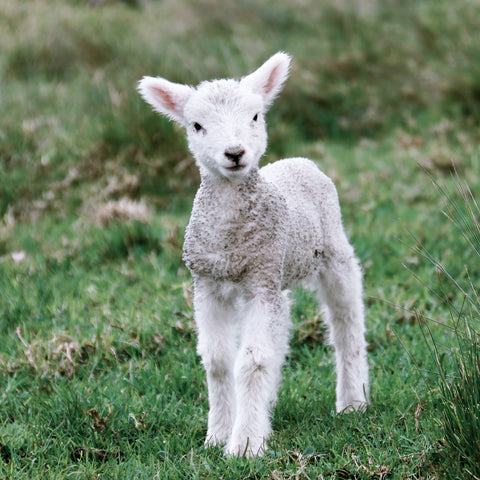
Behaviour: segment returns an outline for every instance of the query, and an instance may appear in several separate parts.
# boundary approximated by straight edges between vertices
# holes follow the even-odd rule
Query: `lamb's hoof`
[[[225,449],[225,453],[229,456],[234,456],[248,458],[263,457],[265,452],[265,443],[263,440],[251,442],[248,438],[246,442],[231,442],[227,445]]]
[[[364,413],[366,409],[368,404],[365,400],[361,401],[357,400],[353,400],[355,401],[337,403],[336,408],[337,413],[341,414],[345,413],[345,414],[357,411]]]
[[[207,436],[204,443],[204,446],[206,449],[210,447],[218,447],[218,446],[222,447],[227,444],[227,442],[228,438],[223,438],[227,436],[225,436],[213,434],[207,434]]]

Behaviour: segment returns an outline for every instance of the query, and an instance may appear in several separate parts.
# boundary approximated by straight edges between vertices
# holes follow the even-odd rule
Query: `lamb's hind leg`
[[[329,328],[330,340],[335,349],[337,382],[336,393],[336,412],[364,409],[368,403],[369,381],[365,333],[365,324],[362,288],[362,273],[358,262],[351,248],[346,248],[347,253],[338,254],[328,260],[328,268],[320,273],[321,299],[326,306],[326,321]]]

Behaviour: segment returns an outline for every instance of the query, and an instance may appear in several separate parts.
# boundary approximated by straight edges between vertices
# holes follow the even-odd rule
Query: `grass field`
[[[443,212],[455,201],[464,209],[456,184],[467,181],[474,195],[480,189],[480,37],[480,4],[474,0],[340,1],[148,1],[3,0],[0,4],[0,479],[445,479],[479,478],[463,454],[449,448],[442,377],[447,379],[459,349],[455,327],[467,297],[474,300],[480,280],[480,255]],[[157,75],[192,84],[208,78],[244,75],[280,49],[295,57],[290,80],[269,114],[270,145],[265,162],[291,155],[311,157],[336,182],[341,200],[344,223],[364,267],[372,401],[365,414],[335,415],[333,351],[324,344],[322,323],[311,295],[294,291],[292,346],[273,420],[274,432],[265,458],[253,460],[225,458],[220,449],[203,449],[208,407],[204,374],[195,350],[190,277],[180,258],[183,234],[199,177],[179,129],[151,112],[134,89],[142,75]],[[479,314],[473,302],[468,321],[478,353]],[[479,400],[465,418],[478,419]],[[480,382],[466,375],[472,390],[480,391]]]

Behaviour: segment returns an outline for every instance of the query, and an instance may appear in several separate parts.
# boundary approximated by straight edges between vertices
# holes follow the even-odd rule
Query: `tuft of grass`
[[[454,333],[457,339],[457,349],[453,356],[452,366],[445,368],[437,355],[438,348],[436,352],[437,365],[441,376],[440,390],[442,396],[441,411],[441,421],[445,434],[445,443],[450,453],[457,461],[461,468],[465,469],[470,475],[480,478],[480,348],[479,332],[470,327],[471,319],[461,328],[457,324]]]
[[[478,284],[474,279],[473,272],[478,270],[480,262],[480,208],[468,185],[456,173],[455,178],[456,190],[452,192],[435,181],[435,185],[443,197],[446,206],[444,213],[455,226],[467,245],[469,264],[464,266],[463,278],[450,273],[446,266],[429,253],[421,249],[421,254],[431,262],[442,277],[442,289],[434,293],[449,307],[451,321],[446,325],[455,341],[447,347],[432,334],[429,322],[425,322],[425,339],[433,358],[438,380],[437,387],[441,398],[437,406],[439,413],[438,419],[444,435],[444,453],[453,461],[451,466],[447,469],[454,478],[461,478],[459,471],[465,471],[474,478],[480,478],[480,298],[478,294]],[[458,295],[452,295],[451,290],[445,287],[445,283],[453,287]]]

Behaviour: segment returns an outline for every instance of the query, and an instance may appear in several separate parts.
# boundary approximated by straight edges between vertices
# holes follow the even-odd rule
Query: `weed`
[[[427,321],[425,340],[430,349],[438,375],[438,385],[441,400],[438,407],[440,414],[439,422],[444,432],[445,450],[453,458],[455,463],[450,469],[453,475],[458,478],[458,472],[464,470],[477,479],[480,475],[480,334],[478,327],[480,318],[480,300],[478,296],[478,289],[471,276],[471,270],[477,268],[474,264],[475,260],[480,260],[480,226],[479,219],[480,209],[469,187],[455,174],[456,192],[452,192],[435,182],[437,188],[445,200],[446,205],[445,214],[458,230],[459,236],[463,238],[470,250],[470,263],[464,266],[465,276],[463,280],[452,275],[444,265],[427,252],[421,252],[436,268],[443,278],[445,283],[452,285],[459,295],[455,297],[444,287],[436,293],[449,307],[451,322],[448,326],[455,341],[452,346],[446,347],[436,338]]]

